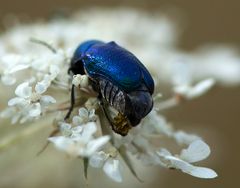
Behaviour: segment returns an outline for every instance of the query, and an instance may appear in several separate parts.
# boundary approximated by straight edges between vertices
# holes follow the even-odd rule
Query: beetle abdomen
[[[101,79],[99,82],[99,84],[100,88],[99,88],[103,98],[112,106],[120,112],[120,113],[125,114],[126,100],[126,93],[121,90],[116,86],[110,82],[104,79]]]

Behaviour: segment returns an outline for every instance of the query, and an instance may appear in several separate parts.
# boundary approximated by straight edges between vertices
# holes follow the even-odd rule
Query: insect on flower
[[[89,77],[90,83],[94,91],[98,92],[98,98],[105,114],[110,123],[113,131],[123,136],[127,135],[128,131],[133,127],[138,125],[142,119],[152,110],[153,104],[152,95],[154,91],[154,82],[151,75],[142,63],[131,53],[114,42],[105,43],[97,40],[89,40],[79,45],[76,50],[71,61],[69,72],[74,75],[79,74],[85,74]],[[71,106],[67,114],[65,119],[69,118],[74,106],[75,99],[74,94],[74,85],[72,86],[71,101]],[[108,109],[112,107],[118,112],[113,118],[111,115],[111,111]]]

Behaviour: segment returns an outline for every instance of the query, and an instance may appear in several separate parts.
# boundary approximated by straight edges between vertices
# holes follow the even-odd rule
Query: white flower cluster
[[[0,74],[2,83],[15,88],[15,96],[8,101],[8,108],[1,113],[1,117],[7,117],[12,119],[12,123],[31,121],[44,117],[50,112],[67,111],[70,105],[70,90],[71,84],[76,86],[76,105],[79,109],[78,115],[74,109],[71,123],[63,121],[64,115],[56,118],[61,136],[51,136],[48,140],[61,150],[72,156],[87,159],[87,165],[96,168],[102,168],[106,175],[117,182],[121,182],[123,178],[122,173],[124,169],[123,160],[137,178],[137,174],[133,169],[129,155],[135,157],[142,163],[150,165],[159,165],[169,168],[178,169],[193,176],[201,178],[213,178],[218,175],[212,170],[207,168],[194,166],[193,163],[203,160],[210,154],[210,147],[199,137],[180,130],[174,130],[160,113],[165,109],[179,105],[182,99],[191,100],[206,93],[214,84],[240,85],[240,58],[234,53],[224,48],[206,51],[202,50],[194,52],[190,54],[182,52],[176,48],[177,37],[175,26],[166,18],[162,16],[152,16],[145,13],[130,9],[106,10],[99,10],[93,9],[75,15],[69,19],[57,20],[47,23],[37,23],[14,27],[0,37]],[[81,42],[88,39],[98,39],[106,41],[114,40],[137,55],[150,71],[155,79],[157,92],[159,92],[159,83],[166,82],[173,91],[173,96],[164,101],[155,93],[154,100],[154,109],[138,126],[132,129],[126,137],[122,137],[108,130],[107,134],[103,129],[109,126],[100,121],[106,118],[103,114],[95,112],[99,106],[98,101],[89,86],[89,81],[87,75],[76,75],[71,79],[67,72],[71,57],[76,46]],[[161,145],[161,139],[173,139],[180,146],[186,146],[178,155],[173,155]],[[216,66],[216,61],[218,64],[219,57],[228,61],[221,60],[221,66]],[[118,19],[126,20],[119,25]],[[60,95],[65,100],[57,100]],[[30,42],[31,37],[37,39]],[[138,25],[138,29],[132,26]]]
[[[80,157],[85,158],[89,158],[89,166],[96,168],[103,168],[103,170],[109,177],[118,182],[122,182],[122,175],[120,169],[120,162],[117,156],[117,150],[113,147],[109,145],[110,136],[107,135],[103,136],[99,136],[95,138],[94,134],[96,134],[98,127],[96,121],[96,117],[94,109],[88,110],[82,107],[79,110],[79,114],[72,118],[72,124],[67,123],[63,122],[59,122],[59,128],[63,136],[50,137],[48,140],[54,144],[57,148],[67,153],[72,156]],[[106,148],[107,144],[109,148]],[[105,151],[101,150],[105,148]],[[108,149],[111,148],[111,151]]]
[[[93,135],[97,130],[96,124],[92,122],[90,122],[79,126],[73,127],[69,124],[63,123],[60,126],[61,131],[62,129],[63,135],[61,136],[51,137],[47,140],[54,143],[56,147],[60,149],[61,150],[66,151],[69,155],[89,158],[90,157],[99,150],[109,141],[110,137],[108,136],[102,136],[95,139]]]

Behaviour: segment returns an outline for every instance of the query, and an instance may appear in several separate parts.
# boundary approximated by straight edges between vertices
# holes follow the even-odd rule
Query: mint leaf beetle
[[[73,75],[80,74],[86,74],[90,79],[92,87],[97,93],[105,114],[110,123],[113,131],[123,136],[127,135],[128,131],[133,127],[138,125],[142,119],[152,110],[153,104],[152,95],[154,91],[154,82],[152,76],[141,62],[137,58],[137,57],[127,50],[112,41],[107,43],[97,40],[90,40],[84,42],[77,47],[72,58],[69,70]],[[74,105],[74,86],[72,86],[71,101],[71,106],[65,118],[69,118]],[[118,111],[118,114],[112,119],[107,110],[108,105],[112,107]]]

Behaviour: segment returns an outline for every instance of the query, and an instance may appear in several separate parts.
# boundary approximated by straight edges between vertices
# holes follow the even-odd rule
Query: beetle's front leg
[[[71,93],[71,97],[70,101],[71,99],[71,104],[69,108],[68,112],[65,117],[64,120],[67,120],[70,116],[73,110],[75,103],[75,87],[72,83]]]

